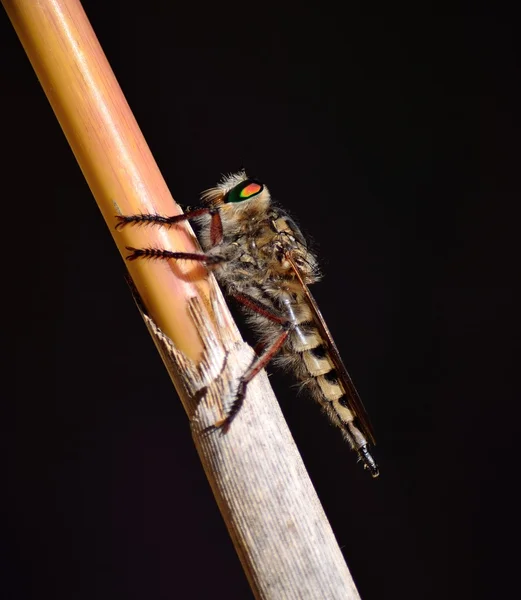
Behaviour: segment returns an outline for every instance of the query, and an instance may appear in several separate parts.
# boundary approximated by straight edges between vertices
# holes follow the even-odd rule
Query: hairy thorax
[[[282,210],[273,208],[261,216],[253,211],[244,211],[239,218],[235,214],[233,221],[223,218],[223,241],[219,246],[213,249],[213,253],[223,256],[227,260],[216,272],[217,279],[229,290],[244,291],[248,290],[258,296],[260,291],[271,296],[286,292],[299,294],[301,286],[296,278],[290,259],[296,264],[306,284],[313,283],[319,279],[316,259],[309,251],[302,235],[291,219]]]

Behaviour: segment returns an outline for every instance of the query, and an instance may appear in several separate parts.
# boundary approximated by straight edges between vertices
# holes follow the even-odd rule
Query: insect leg
[[[151,248],[137,249],[130,246],[126,246],[127,251],[128,249],[132,253],[126,257],[127,260],[132,261],[140,258],[156,260],[167,260],[171,259],[184,260],[191,260],[201,262],[207,265],[214,265],[223,262],[225,259],[219,256],[210,255],[199,253],[176,252],[155,248]]]
[[[220,244],[223,238],[223,230],[221,217],[218,208],[214,207],[210,208],[204,207],[194,210],[190,210],[183,214],[172,216],[166,216],[150,213],[131,215],[116,215],[117,220],[116,229],[122,229],[128,225],[133,225],[144,226],[153,225],[170,227],[182,222],[208,214],[211,216],[210,233],[210,238],[213,246]]]
[[[283,326],[283,330],[272,345],[265,349],[260,356],[256,356],[249,368],[241,378],[238,385],[235,398],[226,418],[216,423],[215,428],[222,428],[223,433],[228,430],[231,423],[240,410],[243,404],[248,383],[268,364],[279,351],[293,328],[292,322],[286,317],[275,312],[272,308],[267,306],[250,295],[242,293],[231,294],[231,296],[244,306],[271,321]]]
[[[270,307],[267,306],[250,295],[242,293],[233,293],[232,296],[236,301],[253,311],[263,316],[269,320],[282,325],[290,323],[288,318],[276,312]]]
[[[221,216],[219,210],[215,208],[211,208],[209,212],[211,216],[210,233],[210,238],[212,246],[218,245],[222,242],[223,238],[223,228]]]
[[[231,423],[240,410],[244,402],[247,386],[250,381],[267,365],[278,352],[286,340],[290,332],[290,326],[281,333],[273,344],[260,356],[255,358],[247,371],[241,378],[238,385],[235,398],[227,416],[223,419],[215,424],[215,428],[221,428],[225,434],[228,430]]]
[[[115,229],[122,229],[128,225],[136,225],[141,226],[152,225],[165,226],[169,227],[181,222],[210,213],[211,209],[204,207],[178,215],[172,216],[166,216],[150,213],[130,215],[115,215],[118,222]]]

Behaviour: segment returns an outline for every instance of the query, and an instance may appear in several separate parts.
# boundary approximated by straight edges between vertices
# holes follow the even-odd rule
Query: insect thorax
[[[210,240],[207,234],[209,218],[201,219],[201,229],[200,240],[203,248],[210,253],[221,256],[224,260],[215,272],[217,279],[232,294],[234,290],[243,291],[262,290],[264,294],[278,296],[281,292],[298,293],[301,289],[288,258],[289,254],[298,267],[307,284],[315,283],[319,277],[316,259],[308,249],[302,234],[287,214],[279,208],[271,207],[265,211],[257,211],[254,204],[246,210],[221,210],[223,229],[223,241],[217,246],[212,248]]]

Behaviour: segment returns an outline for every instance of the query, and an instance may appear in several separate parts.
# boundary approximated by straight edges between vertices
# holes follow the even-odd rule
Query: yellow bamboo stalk
[[[189,227],[178,227],[174,230],[143,228],[127,228],[120,232],[115,231],[115,213],[132,214],[145,211],[172,215],[181,212],[175,203],[155,162],[79,1],[3,1],[12,22],[99,206],[121,254],[126,255],[125,246],[144,247],[150,245],[178,251],[198,251]],[[200,338],[189,317],[186,307],[187,299],[194,296],[209,297],[204,267],[183,262],[170,264],[167,270],[164,265],[151,262],[137,261],[128,265],[131,275],[144,302],[158,326],[191,358],[198,360],[203,350]]]
[[[254,355],[241,339],[212,277],[200,266],[187,263],[138,261],[127,265],[146,308],[145,321],[173,379],[188,414],[195,444],[225,521],[255,595],[266,600],[320,598],[356,600],[360,599],[328,522],[285,423],[264,372],[249,385],[245,405],[226,436],[204,434],[206,428],[221,418],[237,381]],[[154,246],[176,251],[198,251],[198,246],[189,225],[168,229],[127,227],[121,232],[115,231],[115,215],[151,212],[166,214],[179,213],[118,85],[78,0],[1,0],[4,5],[103,214],[121,254],[126,255],[125,245],[137,247]]]

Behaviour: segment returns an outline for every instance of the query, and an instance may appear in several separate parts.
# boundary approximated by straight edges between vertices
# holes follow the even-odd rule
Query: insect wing
[[[329,354],[331,358],[341,384],[346,394],[349,409],[355,414],[359,421],[362,429],[362,432],[374,446],[375,442],[374,432],[367,413],[350,376],[341,358],[335,343],[316,302],[309,289],[302,277],[297,266],[288,253],[287,258],[291,265],[305,293],[307,302],[311,310],[316,324],[327,346]]]

